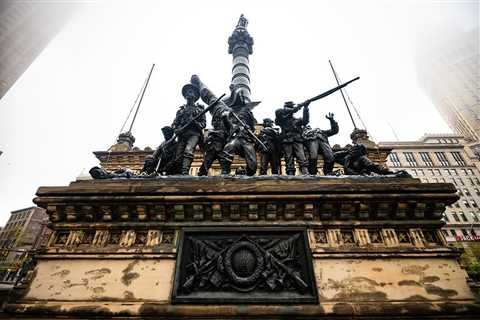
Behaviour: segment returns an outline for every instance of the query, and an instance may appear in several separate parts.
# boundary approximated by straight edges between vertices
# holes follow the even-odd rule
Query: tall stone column
[[[247,30],[248,21],[242,14],[239,19],[237,26],[228,40],[229,48],[228,53],[233,55],[232,79],[231,83],[237,90],[241,92],[248,102],[250,102],[250,93],[251,95],[250,84],[249,55],[253,53],[252,46],[253,48],[253,39],[249,34]]]

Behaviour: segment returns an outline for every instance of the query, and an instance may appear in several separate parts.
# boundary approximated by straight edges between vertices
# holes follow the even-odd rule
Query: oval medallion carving
[[[230,247],[225,256],[225,270],[234,283],[239,286],[247,286],[256,282],[264,267],[264,259],[262,254],[258,248],[253,243],[246,241],[241,241]]]

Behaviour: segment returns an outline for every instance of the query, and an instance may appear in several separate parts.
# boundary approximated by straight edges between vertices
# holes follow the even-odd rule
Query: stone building
[[[380,142],[379,145],[392,148],[387,163],[390,168],[406,170],[414,177],[425,183],[452,183],[456,186],[460,200],[453,205],[447,206],[444,217],[445,225],[442,232],[448,242],[480,241],[480,179],[479,162],[469,147],[465,147],[466,141],[462,136],[455,134],[426,134],[417,141],[387,142]]]
[[[51,231],[47,227],[48,217],[44,209],[37,207],[30,207],[28,208],[12,211],[9,219],[6,225],[0,232],[0,282],[15,282],[17,274],[21,267],[23,262],[32,251],[46,245]]]
[[[4,95],[35,59],[51,40],[69,20],[71,16],[78,8],[80,2],[76,1],[76,3],[70,1],[62,3],[58,1],[20,1],[4,0],[0,4],[0,99]]]
[[[431,36],[424,43],[428,43],[428,47],[419,47],[417,51],[417,70],[420,83],[441,115],[453,132],[465,137],[467,144],[472,146],[480,155],[480,95],[479,84],[480,78],[479,67],[480,55],[478,42],[480,29],[478,28],[468,31],[459,30],[442,32],[441,36]]]

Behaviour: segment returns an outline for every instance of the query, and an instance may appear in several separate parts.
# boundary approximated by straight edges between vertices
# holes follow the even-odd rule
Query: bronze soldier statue
[[[300,171],[303,175],[307,175],[308,173],[307,167],[308,163],[305,155],[302,135],[303,127],[309,123],[309,111],[308,107],[309,103],[308,101],[301,104],[295,105],[293,102],[289,101],[284,103],[284,107],[275,111],[276,117],[275,122],[281,129],[280,139],[283,149],[286,167],[286,175],[295,175],[295,171],[294,158],[297,161]],[[292,115],[300,110],[303,106],[303,118],[296,118]]]
[[[257,167],[254,141],[257,137],[251,132],[254,130],[255,120],[253,115],[248,105],[241,93],[231,86],[232,95],[225,101],[220,101],[211,109],[212,119],[212,124],[215,130],[211,139],[209,134],[204,161],[198,175],[206,175],[211,164],[215,159],[219,160],[222,170],[222,174],[230,174],[231,166],[234,155],[238,154],[246,159],[246,169],[247,175],[255,175]],[[210,104],[217,98],[202,82],[195,74],[190,82],[199,88],[201,97],[204,102]],[[225,144],[223,148],[219,153],[220,147],[224,141]]]
[[[233,90],[233,96],[229,111],[226,115],[227,127],[228,131],[227,142],[223,150],[223,156],[220,160],[222,170],[222,174],[230,174],[232,162],[235,154],[239,155],[245,159],[246,163],[246,174],[252,176],[256,174],[257,168],[255,145],[256,136],[252,132],[254,131],[256,121],[250,109],[246,104],[241,92]]]
[[[194,103],[200,98],[199,88],[191,84],[186,84],[182,89],[182,93],[186,100],[186,104],[180,107],[173,122],[172,127],[178,138],[178,143],[175,155],[175,159],[181,159],[181,175],[189,175],[190,167],[194,157],[194,151],[196,146],[203,141],[203,130],[206,125],[206,119],[205,114],[192,122],[191,120],[198,115],[201,114],[204,109],[202,105]],[[185,128],[188,123],[189,125]]]
[[[308,125],[304,128],[303,137],[308,150],[309,160],[308,172],[312,175],[317,175],[317,162],[319,153],[322,154],[324,163],[323,166],[323,171],[324,175],[332,175],[334,164],[334,157],[333,152],[328,140],[328,137],[332,136],[338,133],[339,129],[338,123],[334,119],[333,113],[326,114],[326,117],[330,122],[330,130],[322,130],[318,128],[313,129]]]
[[[262,148],[259,148],[260,158],[260,175],[267,175],[268,166],[270,165],[272,174],[281,174],[280,169],[280,152],[281,154],[279,139],[279,131],[276,127],[275,129],[273,120],[269,118],[265,118],[263,121],[263,127],[260,131],[258,137],[261,142],[267,147],[267,150],[263,150]]]
[[[367,151],[365,146],[361,144],[357,144],[352,146],[346,150],[337,152],[334,154],[335,162],[341,164],[344,168],[344,173],[347,175],[369,175],[373,173],[380,175],[387,175],[392,174],[398,177],[410,177],[410,174],[404,170],[402,170],[395,172],[391,171],[387,168],[372,161],[367,157]]]
[[[226,143],[227,134],[227,130],[224,121],[223,111],[221,107],[210,111],[212,118],[212,129],[208,129],[205,145],[204,143],[204,158],[201,166],[198,172],[198,176],[204,176],[208,175],[208,171],[211,166],[215,160],[220,161],[222,154],[223,149]]]
[[[166,126],[161,129],[164,137],[164,140],[151,156],[147,156],[145,159],[144,165],[141,171],[143,173],[149,175],[153,174],[157,170],[158,173],[162,175],[174,175],[180,173],[180,169],[181,163],[175,159],[175,153],[177,149],[177,142],[173,140],[174,132],[173,128],[169,126]]]

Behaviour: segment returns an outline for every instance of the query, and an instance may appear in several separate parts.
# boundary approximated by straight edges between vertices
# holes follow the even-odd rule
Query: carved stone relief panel
[[[181,235],[179,257],[177,263],[172,303],[220,304],[229,303],[270,303],[274,304],[283,303],[318,303],[317,295],[312,266],[311,255],[307,240],[305,228],[269,228],[260,230],[255,228],[229,229],[185,229]]]

